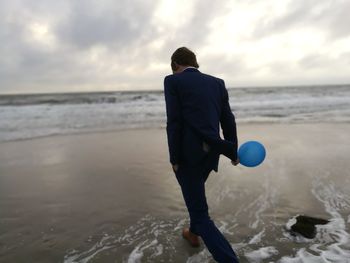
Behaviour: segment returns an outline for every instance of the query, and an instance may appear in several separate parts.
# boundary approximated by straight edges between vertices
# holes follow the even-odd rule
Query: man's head
[[[180,47],[172,54],[171,59],[171,66],[173,73],[177,73],[182,72],[182,70],[186,67],[190,66],[194,67],[199,68],[199,66],[196,59],[196,55],[189,49],[185,47]]]

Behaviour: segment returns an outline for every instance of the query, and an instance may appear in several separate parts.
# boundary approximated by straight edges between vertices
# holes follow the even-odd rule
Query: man
[[[222,263],[231,262],[239,262],[231,246],[209,217],[205,193],[205,183],[211,170],[218,171],[219,155],[223,154],[231,159],[233,165],[237,165],[239,161],[237,157],[237,136],[235,118],[230,108],[228,94],[223,80],[200,72],[195,54],[186,47],[181,47],[174,52],[171,58],[171,66],[174,74],[166,76],[164,80],[164,91],[166,104],[167,122],[167,132],[170,160],[173,170],[180,185],[190,218],[190,227],[184,229],[182,235],[193,246],[199,246],[199,235],[216,261]],[[224,141],[220,136],[220,124],[223,131]]]

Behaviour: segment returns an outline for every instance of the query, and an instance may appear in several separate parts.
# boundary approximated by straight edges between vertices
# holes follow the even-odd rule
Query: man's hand
[[[231,163],[235,166],[237,166],[240,162],[239,158],[238,157],[235,161],[231,161]]]
[[[178,164],[174,164],[173,166],[172,164],[172,168],[174,172],[177,172],[179,165]]]

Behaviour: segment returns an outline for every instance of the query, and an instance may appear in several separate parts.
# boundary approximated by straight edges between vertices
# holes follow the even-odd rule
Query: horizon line
[[[50,92],[46,92],[18,93],[0,93],[0,96],[4,96],[33,95],[52,95],[57,94],[55,95],[64,94],[80,94],[84,93],[88,94],[105,93],[128,93],[126,92],[134,93],[157,92],[164,90],[162,89],[131,89],[129,90],[109,90],[97,91],[99,90],[91,91],[78,91],[54,92],[56,91]],[[227,89],[243,89],[264,88],[289,88],[294,87],[298,88],[305,87],[315,87],[328,86],[332,87],[337,86],[350,86],[350,83],[339,83],[337,84],[307,84],[285,85],[270,85],[258,86],[260,85],[255,86],[251,85],[247,86],[228,86]]]

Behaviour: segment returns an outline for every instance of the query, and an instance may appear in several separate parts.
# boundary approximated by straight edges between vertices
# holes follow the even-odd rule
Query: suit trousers
[[[184,165],[179,165],[179,167],[175,174],[179,184],[180,184],[185,203],[189,212],[190,220],[190,231],[195,234],[201,237],[210,252],[215,260],[220,263],[234,263],[238,262],[237,257],[228,241],[225,238],[222,233],[218,230],[208,213],[208,207],[205,192],[205,183],[212,169],[208,167],[208,162],[203,162],[196,166]]]

